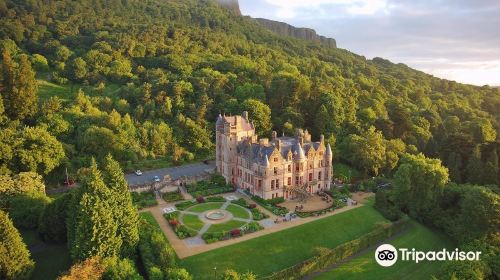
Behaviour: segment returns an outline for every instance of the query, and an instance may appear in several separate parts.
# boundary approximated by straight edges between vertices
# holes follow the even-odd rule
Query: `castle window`
[[[279,179],[277,179],[276,182],[276,188],[279,189]]]
[[[291,184],[291,177],[288,177],[288,182],[287,182],[290,187]]]
[[[295,181],[295,185],[299,185],[299,176],[296,176]]]
[[[321,170],[318,174],[318,180],[321,180]]]
[[[276,167],[274,167],[274,173],[275,175],[278,174],[278,168]]]
[[[274,159],[274,162],[278,162],[278,158],[276,156]]]
[[[274,189],[275,185],[275,180],[271,180],[271,189]]]
[[[297,163],[296,167],[296,171],[299,171],[299,165]]]
[[[291,172],[291,165],[288,165],[288,172]]]
[[[309,173],[309,181],[312,181],[313,175],[312,173]]]
[[[262,186],[262,180],[258,180],[258,187],[261,188]]]

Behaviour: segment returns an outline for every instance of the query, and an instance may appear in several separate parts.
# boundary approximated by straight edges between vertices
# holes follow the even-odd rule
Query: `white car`
[[[137,170],[134,172],[137,176],[141,176],[143,174],[141,170]]]
[[[160,182],[161,181],[159,176],[154,176],[153,179],[154,182]]]

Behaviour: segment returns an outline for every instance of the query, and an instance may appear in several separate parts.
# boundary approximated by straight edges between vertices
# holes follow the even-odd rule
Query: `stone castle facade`
[[[259,139],[255,132],[255,128],[248,118],[248,113],[244,112],[241,116],[219,116],[216,122],[216,161],[217,171],[230,183],[241,189],[247,190],[251,193],[265,199],[270,199],[280,197],[287,199],[292,199],[302,195],[309,195],[322,190],[329,190],[332,177],[332,151],[330,145],[325,145],[323,135],[318,142],[312,142],[310,134],[306,131],[298,130],[294,137],[278,137],[274,131],[271,139],[263,138]]]

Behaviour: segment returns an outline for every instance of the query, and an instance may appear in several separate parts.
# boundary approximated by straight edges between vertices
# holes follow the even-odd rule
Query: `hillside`
[[[165,165],[213,157],[213,123],[218,113],[239,114],[245,110],[249,111],[260,135],[267,136],[271,130],[292,134],[296,128],[307,128],[316,139],[321,133],[337,149],[335,160],[348,163],[368,175],[391,175],[402,153],[420,151],[431,157],[439,157],[449,168],[453,181],[498,184],[498,158],[500,123],[500,90],[487,87],[476,87],[436,78],[414,69],[379,58],[368,60],[346,50],[328,47],[323,44],[276,34],[264,28],[255,20],[224,9],[213,1],[179,0],[140,0],[28,1],[0,0],[0,35],[2,51],[19,63],[25,53],[37,73],[39,84],[38,107],[23,115],[12,113],[16,100],[12,99],[7,86],[8,70],[17,68],[4,59],[2,98],[5,109],[4,130],[0,143],[3,152],[0,161],[2,172],[15,172],[34,169],[50,178],[60,178],[66,166],[73,175],[81,166],[88,166],[91,157],[102,158],[110,152],[128,171],[149,161],[160,160]],[[54,161],[28,163],[16,156],[28,148],[22,145],[11,147],[18,135],[24,135],[23,123],[34,127],[55,145],[60,144],[64,156],[45,154]],[[472,162],[488,171],[481,175],[471,174]],[[375,147],[379,149],[366,151],[367,147]]]

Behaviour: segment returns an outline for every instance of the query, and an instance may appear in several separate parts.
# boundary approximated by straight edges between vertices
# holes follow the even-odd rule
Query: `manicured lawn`
[[[204,223],[199,219],[197,215],[185,214],[184,214],[181,219],[181,222],[188,227],[194,230],[199,231],[204,225]]]
[[[246,219],[249,219],[250,217],[250,216],[247,210],[241,207],[236,205],[231,204],[225,209],[229,212],[232,213],[234,217]]]
[[[230,230],[238,228],[246,224],[246,222],[238,221],[234,220],[230,220],[230,221],[223,223],[219,224],[215,224],[211,225],[207,231],[208,232],[217,232],[230,231]]]
[[[151,212],[148,211],[146,212],[139,213],[139,217],[142,219],[146,220],[149,223],[153,225],[159,229],[160,230],[159,224],[158,223],[151,213]]]
[[[57,96],[64,102],[68,102],[74,100],[80,88],[84,91],[85,94],[90,96],[95,95],[111,95],[117,91],[122,85],[116,84],[107,84],[101,92],[94,87],[90,86],[84,86],[80,84],[72,84],[70,83],[62,85],[59,85],[46,80],[38,80],[39,91],[38,94],[41,101],[46,100],[53,96]]]
[[[181,261],[183,267],[187,268],[192,274],[194,279],[212,279],[213,267],[217,267],[218,272],[229,268],[233,268],[239,272],[252,271],[261,277],[291,266],[315,255],[317,247],[333,248],[347,241],[352,240],[372,230],[379,223],[388,221],[370,205],[366,205],[358,208],[285,230],[214,250],[187,258]]]
[[[214,203],[206,202],[208,203],[199,204],[189,208],[184,211],[187,211],[192,212],[199,213],[210,210],[219,209],[224,204],[222,203]]]
[[[375,248],[362,255],[328,272],[321,274],[314,280],[340,279],[347,279],[351,280],[364,279],[431,279],[431,276],[437,274],[442,263],[440,262],[423,262],[416,264],[413,262],[403,262],[398,260],[393,266],[384,268],[378,265],[374,258]],[[412,222],[413,226],[409,231],[389,242],[391,244],[397,248],[404,247],[423,251],[434,250],[441,250],[443,247],[452,248],[452,244],[446,236],[439,232],[434,231],[416,222]]]
[[[31,278],[34,280],[50,280],[55,279],[62,273],[69,269],[71,262],[68,250],[66,244],[47,244],[40,240],[36,232],[34,231],[22,231],[21,233],[24,241],[31,249],[31,256],[35,263],[35,268]]]

